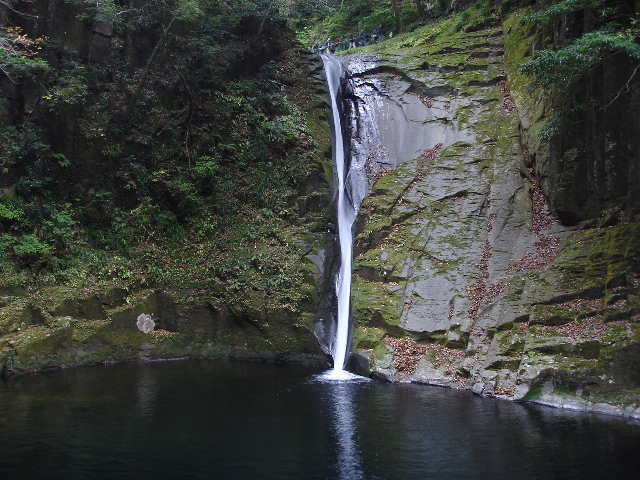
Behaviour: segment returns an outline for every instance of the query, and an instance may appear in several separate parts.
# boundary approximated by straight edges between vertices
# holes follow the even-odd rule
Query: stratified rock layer
[[[580,230],[560,224],[543,190],[545,186],[526,152],[536,130],[545,119],[545,99],[512,94],[509,89],[516,62],[505,70],[502,28],[450,33],[434,27],[432,31],[387,43],[367,53],[345,57],[352,92],[347,101],[351,117],[354,161],[367,163],[372,190],[361,206],[355,246],[353,289],[354,348],[369,358],[372,374],[393,381],[410,381],[469,389],[480,394],[640,418],[640,379],[634,366],[640,361],[639,280],[640,225],[632,222],[609,227]],[[532,39],[517,30],[518,22],[508,18],[509,35],[519,35],[520,42]],[[561,161],[547,155],[545,163]]]

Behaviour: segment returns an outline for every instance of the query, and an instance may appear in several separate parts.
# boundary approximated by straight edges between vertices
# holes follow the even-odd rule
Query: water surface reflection
[[[0,478],[32,479],[197,479],[326,480],[525,479],[636,479],[636,455],[640,444],[640,426],[617,419],[481,398],[468,393],[417,385],[393,385],[376,382],[328,382],[307,369],[221,362],[189,361],[148,365],[121,365],[110,368],[86,368],[33,377],[17,378],[0,387]]]
[[[326,391],[324,398],[326,402],[326,409],[330,414],[332,431],[335,438],[335,461],[337,477],[341,480],[360,480],[364,478],[361,456],[358,445],[357,398],[362,386],[371,380],[362,377],[354,376],[350,380],[342,381],[328,380],[323,376],[317,376],[313,379],[322,384]]]

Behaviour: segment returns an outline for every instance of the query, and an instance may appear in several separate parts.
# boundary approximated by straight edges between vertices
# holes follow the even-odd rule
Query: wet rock
[[[370,373],[369,362],[369,357],[363,354],[351,352],[346,366],[347,370],[362,376],[368,377]]]
[[[51,316],[69,316],[88,319],[105,319],[107,315],[104,309],[101,301],[99,297],[94,295],[84,298],[71,298],[64,301],[50,310]]]
[[[111,323],[115,328],[128,329],[137,329],[136,325],[138,318],[141,314],[152,314],[157,327],[165,330],[174,331],[177,329],[177,316],[175,303],[171,297],[161,292],[147,292],[147,294],[141,294],[132,304],[117,308],[109,312]]]
[[[142,333],[149,334],[154,330],[155,326],[155,322],[152,315],[143,313],[138,316],[136,320],[136,326]]]
[[[434,367],[430,362],[424,360],[419,363],[415,372],[411,377],[414,382],[440,386],[453,387],[455,380],[453,375],[444,373],[439,369]]]
[[[119,287],[114,287],[109,289],[100,295],[100,300],[105,307],[113,308],[121,305],[124,303],[127,296],[127,290]]]

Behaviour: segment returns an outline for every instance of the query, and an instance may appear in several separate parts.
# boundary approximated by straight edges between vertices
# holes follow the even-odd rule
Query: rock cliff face
[[[529,54],[534,40],[514,13],[503,26],[470,32],[449,33],[438,27],[370,49],[371,53],[345,56],[351,93],[346,99],[355,161],[367,163],[371,189],[361,208],[357,225],[352,299],[355,350],[368,358],[372,374],[393,381],[409,381],[469,389],[479,394],[640,417],[640,379],[634,366],[640,359],[639,289],[640,224],[629,221],[606,227],[593,224],[576,228],[574,219],[589,217],[584,208],[570,218],[557,213],[586,192],[594,193],[595,184],[555,189],[556,174],[567,166],[566,157],[538,139],[537,130],[548,115],[551,99],[530,94],[514,66]],[[609,176],[621,175],[613,164],[602,169]],[[618,192],[621,198],[630,194],[626,187]],[[593,201],[590,216],[600,212]],[[577,172],[570,185],[579,183]]]

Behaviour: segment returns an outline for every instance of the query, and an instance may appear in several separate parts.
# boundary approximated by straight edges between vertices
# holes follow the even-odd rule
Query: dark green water
[[[0,387],[0,479],[400,479],[606,479],[639,478],[636,468],[640,451],[640,426],[614,418],[579,414],[541,407],[509,403],[433,387],[376,383],[325,383],[314,379],[314,372],[295,368],[221,362],[190,361],[166,363],[87,368],[14,379]]]

